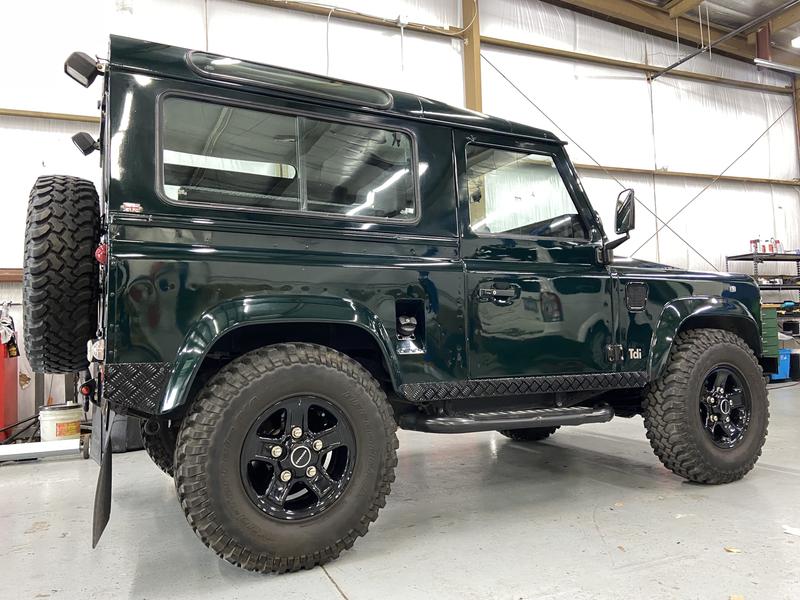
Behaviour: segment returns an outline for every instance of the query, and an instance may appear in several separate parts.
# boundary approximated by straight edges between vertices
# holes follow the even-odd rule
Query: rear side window
[[[274,211],[279,210],[339,215],[351,218],[373,218],[413,221],[417,214],[416,189],[414,179],[412,143],[408,133],[261,111],[169,96],[163,103],[162,138],[163,190],[168,199],[200,205]]]

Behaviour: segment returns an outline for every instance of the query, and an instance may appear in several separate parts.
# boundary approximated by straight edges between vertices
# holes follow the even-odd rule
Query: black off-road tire
[[[97,192],[91,182],[71,176],[43,176],[38,178],[30,193],[26,222],[23,280],[24,341],[28,360],[34,372],[56,373],[72,373],[87,368],[86,343],[97,333],[98,265],[94,257],[100,234],[100,211]]]
[[[334,559],[367,532],[370,523],[375,521],[393,482],[397,447],[396,426],[391,409],[379,384],[361,365],[343,354],[322,346],[298,343],[274,345],[255,350],[232,361],[210,379],[183,420],[176,448],[175,481],[178,496],[188,521],[200,539],[220,557],[247,570],[279,573],[313,567]],[[250,427],[263,411],[283,398],[307,394],[320,396],[335,404],[352,424],[357,448],[352,478],[336,502],[320,514],[294,522],[276,519],[259,510],[246,494],[241,478],[239,464],[243,441]]]
[[[752,350],[743,339],[728,331],[713,329],[695,329],[682,332],[675,338],[667,367],[661,378],[652,384],[643,402],[644,423],[650,443],[656,455],[664,465],[678,475],[696,483],[715,484],[727,483],[740,479],[753,468],[760,455],[766,436],[769,417],[767,390],[762,370]],[[715,445],[703,427],[699,411],[700,394],[705,374],[718,365],[732,365],[742,374],[750,395],[751,409],[750,423],[740,443],[732,448],[721,448]]]
[[[170,477],[174,477],[174,458],[178,429],[170,426],[166,421],[148,423],[148,419],[141,419],[141,434],[144,448],[149,456],[158,468]]]
[[[515,441],[523,442],[540,441],[546,439],[558,430],[559,426],[553,427],[529,428],[506,430],[497,430],[500,434]]]

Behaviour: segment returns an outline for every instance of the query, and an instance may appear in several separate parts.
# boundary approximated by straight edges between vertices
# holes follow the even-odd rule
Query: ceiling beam
[[[399,19],[391,19],[370,15],[347,9],[331,7],[320,4],[309,4],[292,0],[244,0],[244,1],[273,8],[280,8],[328,18],[333,17],[347,21],[395,29],[400,27]],[[459,37],[462,33],[443,27],[410,22],[402,24],[405,30],[448,37]]]
[[[492,45],[547,56],[629,70],[638,71],[650,75],[654,74],[661,70],[661,67],[600,56],[547,47],[528,44],[518,41],[495,38],[487,36],[481,36],[482,45]],[[672,69],[668,76],[753,90],[791,95],[795,92],[793,87],[778,86],[721,77],[677,69]]]
[[[93,116],[38,111],[6,108],[0,108],[0,116],[5,116],[25,118],[33,118],[53,120],[92,123],[100,123],[100,116],[91,115]]]
[[[672,0],[663,7],[668,10],[669,18],[675,19],[696,8],[704,1],[702,0]]]
[[[796,5],[777,16],[770,21],[771,33],[773,33],[780,31],[800,22],[800,5]],[[748,32],[747,38],[748,44],[755,44],[757,31]]]
[[[775,17],[771,21],[771,28],[773,33],[784,29],[800,22],[800,5],[796,5]]]
[[[692,44],[700,45],[699,29],[696,22],[683,17],[671,19],[667,11],[636,0],[544,0],[545,2],[587,14],[639,30],[643,29],[674,41],[677,21],[681,41]],[[754,48],[748,44],[745,36],[737,36],[724,42],[718,46],[714,46],[714,51],[735,58],[751,62],[754,57]],[[800,67],[800,56],[794,53],[775,48],[773,54],[773,61]],[[710,38],[713,42],[729,32],[713,26],[710,29]]]
[[[730,181],[744,183],[754,183],[789,186],[795,187],[800,186],[800,180],[796,179],[779,179],[739,176],[735,176],[700,173],[684,172],[624,167],[609,166],[603,165],[574,163],[577,170],[598,171],[607,173],[634,174],[646,175],[660,177],[675,177],[683,179],[689,178],[694,179],[700,179],[718,181]]]

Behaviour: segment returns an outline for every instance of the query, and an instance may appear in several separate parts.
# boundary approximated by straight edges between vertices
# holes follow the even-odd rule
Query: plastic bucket
[[[52,441],[74,439],[80,438],[80,427],[83,411],[80,404],[76,403],[67,403],[44,406],[40,409],[39,417],[41,441]]]

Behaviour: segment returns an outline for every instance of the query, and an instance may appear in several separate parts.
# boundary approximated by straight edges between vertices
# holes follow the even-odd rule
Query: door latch
[[[520,288],[517,284],[500,283],[496,283],[490,286],[478,288],[478,299],[482,302],[491,302],[503,306],[512,304],[514,299],[518,298],[520,294]]]

